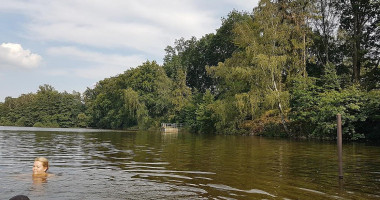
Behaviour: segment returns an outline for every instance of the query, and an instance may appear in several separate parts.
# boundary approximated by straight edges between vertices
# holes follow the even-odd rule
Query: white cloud
[[[253,8],[257,6],[259,1],[260,0],[224,0],[225,3],[228,4],[235,6],[232,8],[239,10],[244,10],[249,12],[253,10]]]
[[[75,76],[85,78],[97,79],[101,79],[113,76],[122,73],[128,69],[132,67],[136,67],[141,64],[145,61],[142,55],[138,55],[124,56],[116,54],[107,54],[96,52],[88,51],[84,51],[77,48],[69,46],[63,47],[53,47],[48,49],[48,54],[52,56],[58,56],[64,58],[75,60],[88,62],[87,67],[79,66],[75,67],[72,69],[66,68],[66,73],[71,76]],[[59,75],[63,75],[64,72],[59,70],[57,71],[49,71],[49,73]]]
[[[42,59],[41,55],[35,54],[30,52],[30,50],[24,50],[22,46],[20,44],[8,43],[2,43],[0,46],[0,68],[33,68],[38,67]]]
[[[208,1],[200,0],[182,0],[178,1],[166,0],[114,0],[110,1],[98,0],[66,0],[62,1],[40,0],[27,1],[23,0],[3,0],[0,6],[0,10],[7,12],[23,13],[29,20],[25,27],[28,32],[25,34],[31,39],[36,39],[44,41],[63,42],[68,42],[72,45],[77,44],[100,48],[126,48],[132,50],[136,50],[155,57],[163,57],[164,50],[167,45],[172,45],[175,39],[182,37],[188,39],[192,36],[200,37],[208,33],[214,32],[218,28],[221,23],[220,18],[225,16],[233,9],[241,9],[246,8],[249,12],[256,5],[258,0],[212,0]]]
[[[42,0],[26,1],[16,0],[4,0],[5,2],[0,5],[0,10],[14,11],[24,13],[30,20],[26,26],[28,31],[27,35],[32,39],[36,39],[44,41],[65,42],[76,44],[86,45],[90,47],[107,48],[126,48],[143,52],[152,56],[163,57],[164,49],[167,45],[173,44],[175,39],[182,37],[188,38],[192,36],[200,37],[207,33],[213,32],[220,23],[220,17],[215,17],[215,13],[211,12],[209,8],[200,8],[198,4],[202,1],[184,0],[179,1],[165,0],[141,0],[137,1],[133,0],[115,0],[111,1],[97,0],[83,0],[79,1],[75,0],[56,1]]]

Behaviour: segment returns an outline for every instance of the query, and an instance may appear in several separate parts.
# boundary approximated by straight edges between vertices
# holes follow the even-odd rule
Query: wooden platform
[[[161,131],[168,133],[178,133],[180,127],[182,127],[182,124],[172,123],[161,123]]]
[[[168,133],[178,133],[178,128],[162,128],[162,131]]]

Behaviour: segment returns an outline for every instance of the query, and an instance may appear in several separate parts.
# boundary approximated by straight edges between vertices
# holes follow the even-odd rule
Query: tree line
[[[99,81],[94,88],[88,88],[82,95],[75,92],[71,94],[56,92],[52,86],[46,85],[40,87],[36,94],[31,93],[15,98],[7,97],[4,103],[0,103],[0,125],[64,127],[88,127],[112,129],[122,129],[137,128],[141,129],[158,128],[161,122],[172,122],[183,123],[191,132],[202,133],[265,135],[292,137],[334,139],[336,134],[336,114],[342,114],[343,126],[343,137],[348,140],[380,140],[380,2],[373,0],[295,0],[288,1],[272,0],[261,0],[252,12],[232,11],[223,19],[220,27],[213,33],[207,34],[200,38],[179,39],[171,46],[167,46],[163,64],[159,65],[154,61],[148,61],[119,75]]]

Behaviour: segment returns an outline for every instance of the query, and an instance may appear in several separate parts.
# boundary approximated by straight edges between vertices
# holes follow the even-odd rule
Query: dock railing
[[[183,124],[181,123],[161,123],[161,130],[165,132],[178,132],[179,128],[183,127]]]
[[[161,123],[161,128],[178,128],[183,127],[183,124],[181,123]]]

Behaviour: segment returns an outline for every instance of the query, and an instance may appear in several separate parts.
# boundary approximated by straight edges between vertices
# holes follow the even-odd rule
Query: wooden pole
[[[343,169],[342,152],[342,127],[341,114],[337,114],[337,138],[338,154],[339,172],[339,178],[342,179],[343,179]]]

